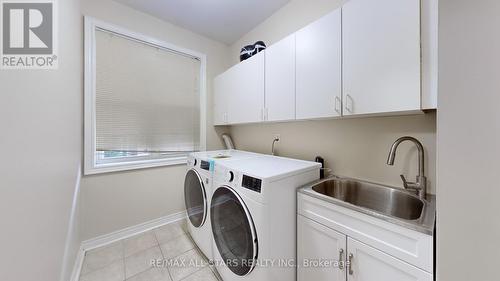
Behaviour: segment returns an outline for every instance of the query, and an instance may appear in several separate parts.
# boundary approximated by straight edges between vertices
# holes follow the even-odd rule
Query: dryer
[[[210,202],[211,186],[212,178],[210,170],[210,164],[209,162],[196,157],[193,153],[188,156],[187,167],[184,183],[184,196],[188,220],[188,230],[193,240],[206,257],[210,259],[212,258],[212,247],[211,234],[209,222],[209,215],[208,210]]]
[[[187,164],[187,169],[184,182],[184,191],[185,203],[188,219],[188,230],[191,236],[198,247],[208,259],[212,259],[213,255],[212,246],[213,248],[212,235],[209,213],[210,211],[210,201],[212,194],[212,181],[213,167],[216,162],[222,162],[235,159],[244,159],[261,156],[261,154],[236,150],[219,150],[217,151],[197,152],[189,154]]]
[[[256,158],[230,161],[215,164],[213,183],[214,190],[211,201],[210,216],[213,238],[214,261],[217,270],[224,281],[261,281],[296,280],[296,191],[300,186],[319,179],[320,167],[319,163],[272,156],[264,156]]]

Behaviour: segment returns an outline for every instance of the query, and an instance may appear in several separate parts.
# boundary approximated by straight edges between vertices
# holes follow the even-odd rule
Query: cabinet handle
[[[353,275],[354,273],[352,266],[353,268],[353,262],[354,256],[351,252],[349,255],[349,265],[348,263],[349,271],[349,275]]]
[[[343,260],[344,250],[341,248],[339,251],[339,269],[342,270],[344,269],[344,264]]]
[[[354,102],[352,97],[348,94],[346,96],[346,103],[345,107],[346,109],[349,113],[353,113],[353,104]]]
[[[335,110],[340,116],[341,114],[339,106],[341,103],[341,101],[339,97],[337,95],[335,98]]]

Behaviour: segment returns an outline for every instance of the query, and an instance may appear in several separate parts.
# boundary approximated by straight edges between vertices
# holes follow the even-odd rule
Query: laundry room
[[[0,140],[6,154],[1,162],[0,187],[0,280],[11,281],[332,281],[442,281],[497,280],[500,251],[500,224],[494,215],[500,212],[496,199],[500,193],[494,184],[499,167],[498,81],[500,10],[498,1],[425,0],[0,0],[0,122],[3,133]]]

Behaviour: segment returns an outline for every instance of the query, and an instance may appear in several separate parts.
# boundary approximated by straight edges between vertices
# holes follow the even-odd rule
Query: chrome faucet
[[[275,136],[275,137],[272,143],[271,155],[275,156],[275,143],[280,141],[280,140],[279,136]]]
[[[409,136],[405,136],[398,139],[394,142],[392,146],[387,160],[387,164],[392,166],[394,163],[397,147],[398,149],[399,144],[405,141],[410,141],[414,143],[417,147],[418,151],[418,173],[416,177],[416,182],[408,182],[404,176],[405,175],[400,175],[403,182],[404,188],[410,190],[414,190],[420,199],[425,199],[426,194],[427,180],[424,174],[424,150],[423,146],[419,140]]]

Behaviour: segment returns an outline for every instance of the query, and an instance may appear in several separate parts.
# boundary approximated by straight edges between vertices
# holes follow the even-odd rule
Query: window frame
[[[84,174],[86,175],[138,169],[186,164],[187,160],[187,156],[159,159],[151,159],[135,161],[127,161],[97,165],[96,160],[96,106],[95,102],[96,98],[96,38],[95,34],[96,30],[102,30],[133,40],[152,46],[195,58],[200,60],[200,151],[206,151],[206,124],[207,112],[206,105],[207,101],[206,86],[206,55],[201,53],[177,46],[157,39],[150,36],[134,32],[118,26],[91,17],[85,16],[84,55],[84,106]]]

